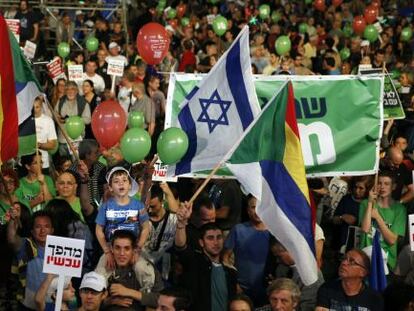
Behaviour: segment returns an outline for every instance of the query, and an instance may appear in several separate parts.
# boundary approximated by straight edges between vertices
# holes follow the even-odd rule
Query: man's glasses
[[[361,267],[366,270],[367,268],[362,264],[356,261],[354,258],[345,256],[343,257],[342,257],[341,261],[346,261],[349,265],[353,266],[357,266]]]

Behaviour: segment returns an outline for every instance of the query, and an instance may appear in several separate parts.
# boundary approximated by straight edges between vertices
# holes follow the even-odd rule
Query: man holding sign
[[[18,232],[20,224],[20,206],[16,205],[11,209],[11,218],[7,230],[7,237],[8,241],[15,253],[15,256],[12,268],[12,273],[17,275],[19,282],[19,287],[17,293],[17,298],[23,310],[34,310],[36,307],[34,298],[35,294],[46,275],[42,271],[46,239],[47,235],[52,234],[53,230],[52,220],[48,213],[41,211],[35,212],[32,217],[33,223],[31,233],[33,237],[27,238],[23,238],[19,236]]]

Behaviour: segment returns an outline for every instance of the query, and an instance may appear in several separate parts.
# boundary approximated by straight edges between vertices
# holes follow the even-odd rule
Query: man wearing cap
[[[105,277],[95,272],[91,272],[84,275],[80,287],[80,296],[82,304],[81,308],[78,309],[78,311],[96,311],[100,310],[101,305],[107,296],[107,290],[106,292],[107,282]]]
[[[126,66],[128,65],[128,61],[126,57],[122,55],[120,55],[121,47],[115,42],[111,42],[109,45],[108,50],[109,48],[109,54],[105,59],[108,64],[111,60],[120,60],[124,62],[124,66]]]

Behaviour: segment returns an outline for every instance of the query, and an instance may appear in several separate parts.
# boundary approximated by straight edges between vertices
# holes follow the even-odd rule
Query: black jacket
[[[205,254],[191,249],[190,247],[183,248],[185,249],[176,248],[176,253],[183,267],[182,284],[183,287],[188,290],[192,298],[192,310],[197,311],[212,311],[211,290],[211,276],[212,262]],[[236,294],[237,282],[237,271],[233,268],[223,265],[226,276],[228,295],[228,299],[230,299]]]

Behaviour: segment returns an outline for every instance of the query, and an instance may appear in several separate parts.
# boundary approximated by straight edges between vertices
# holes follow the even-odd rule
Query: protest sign
[[[55,304],[55,311],[61,310],[61,306],[65,276],[81,277],[85,245],[85,240],[67,238],[50,235],[48,235],[46,240],[43,265],[43,273],[57,274],[59,278],[58,283],[57,294]]]
[[[363,175],[375,173],[378,166],[379,141],[382,131],[382,114],[383,76],[272,76],[256,75],[255,80],[255,87],[259,102],[263,107],[288,78],[293,84],[297,116],[305,165],[308,176],[326,176]],[[186,97],[202,77],[202,75],[182,74],[171,74],[166,106],[166,113],[165,128],[177,126],[178,122],[177,118],[180,108]],[[227,170],[219,170],[219,177],[232,176]],[[190,176],[205,177],[209,172],[199,172]]]
[[[111,76],[112,78],[111,92],[114,93],[115,93],[115,81],[116,81],[115,77],[122,77],[124,70],[125,62],[122,60],[117,60],[109,59],[108,62],[107,74]]]
[[[28,40],[25,43],[24,49],[23,52],[26,57],[31,60],[32,59],[35,57],[36,50],[37,46],[36,44]]]
[[[395,119],[405,119],[405,114],[395,86],[388,72],[383,73],[383,69],[379,68],[372,68],[372,64],[366,64],[364,65],[359,65],[358,69],[358,73],[362,75],[379,74],[384,74],[384,87],[383,100],[384,120]]]
[[[108,64],[107,73],[108,75],[117,76],[121,77],[123,75],[125,63],[123,60],[114,60],[110,59],[109,61],[108,59]]]
[[[175,177],[167,177],[167,173],[168,165],[164,165],[159,159],[155,162],[154,167],[154,171],[152,176],[152,180],[154,181],[167,182],[177,182],[179,178]]]
[[[6,19],[6,23],[9,29],[13,34],[15,37],[17,42],[20,42],[20,20],[18,19]]]
[[[57,57],[51,61],[47,64],[46,65],[48,72],[49,76],[53,81],[54,84],[61,78],[67,79],[62,66],[62,62],[60,58],[58,57]]]
[[[83,80],[83,66],[81,65],[69,65],[68,68],[68,72],[69,80],[77,82]]]

